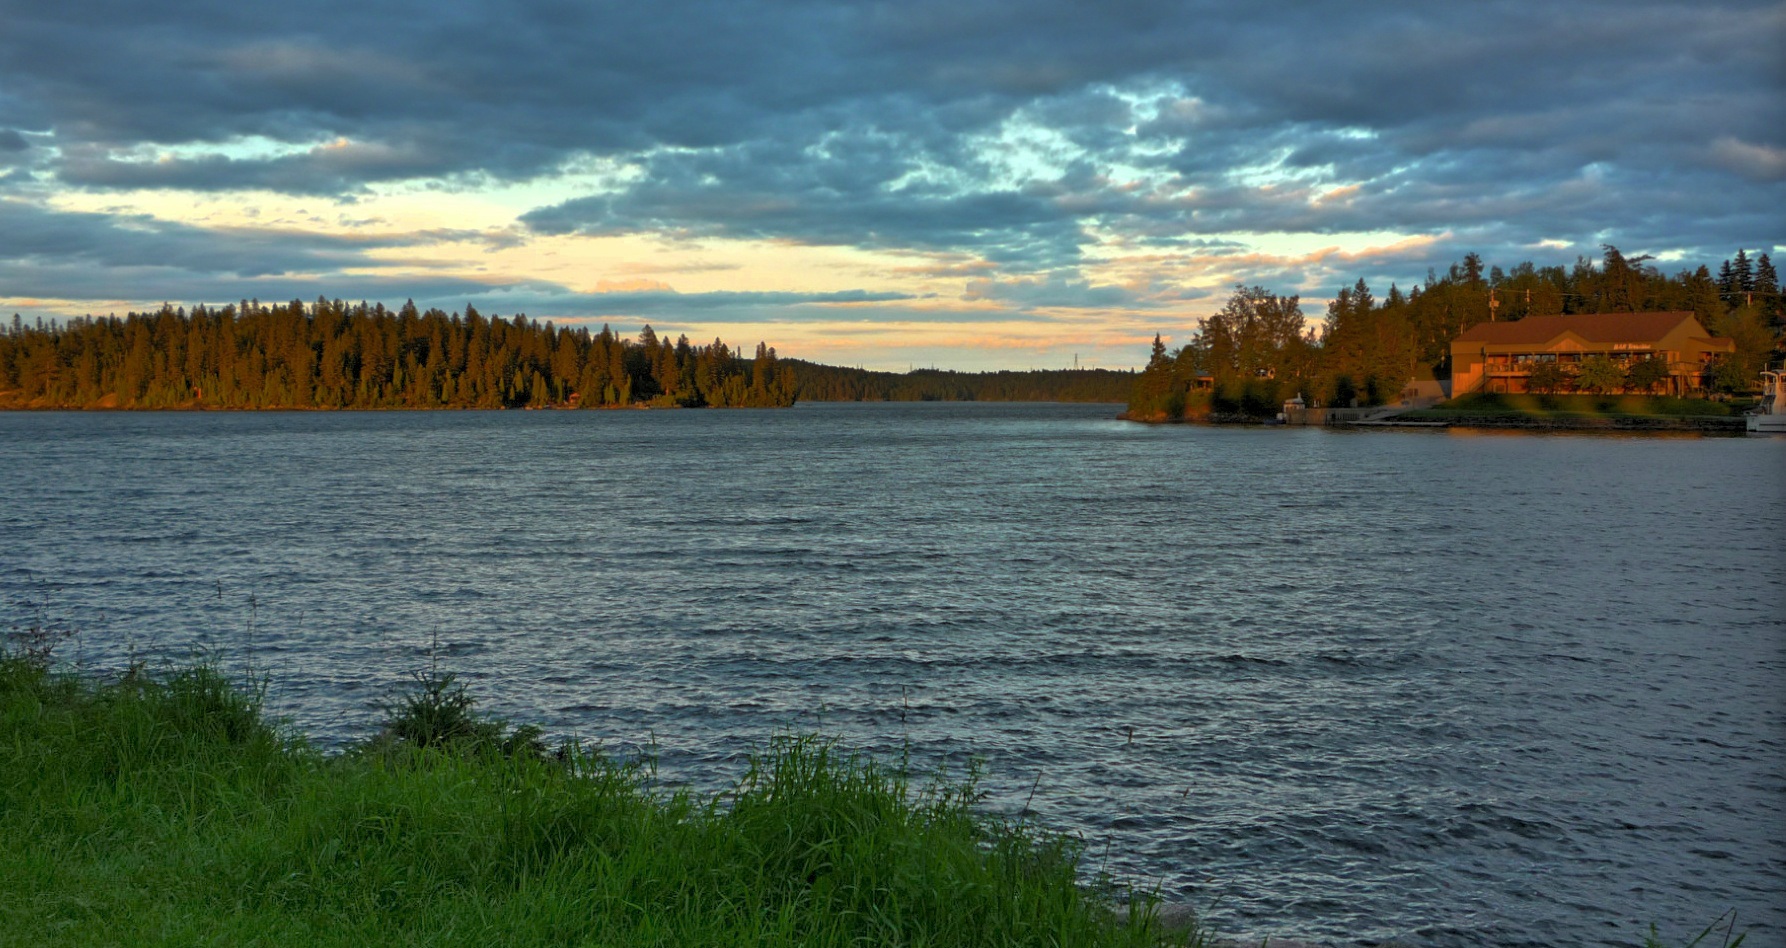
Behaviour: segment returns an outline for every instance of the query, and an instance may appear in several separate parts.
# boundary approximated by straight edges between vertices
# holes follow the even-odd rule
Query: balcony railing
[[[1484,363],[1484,371],[1492,375],[1527,375],[1536,366],[1542,364],[1558,365],[1568,369],[1579,367],[1580,363],[1574,362],[1544,363],[1532,362],[1524,363]],[[1677,362],[1668,364],[1671,374],[1691,374],[1709,370],[1704,366],[1696,363]],[[1628,363],[1618,363],[1621,368],[1628,369],[1638,363],[1634,362]]]

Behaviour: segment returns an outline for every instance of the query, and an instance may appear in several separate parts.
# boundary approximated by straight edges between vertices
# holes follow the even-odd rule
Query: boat
[[[1745,413],[1746,431],[1752,433],[1786,434],[1786,377],[1786,365],[1778,370],[1768,370],[1760,373],[1763,385],[1762,396],[1758,406]]]

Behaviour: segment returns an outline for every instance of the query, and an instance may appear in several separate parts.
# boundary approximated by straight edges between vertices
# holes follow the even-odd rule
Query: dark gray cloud
[[[556,287],[531,285],[505,289],[485,298],[506,308],[563,320],[586,322],[605,319],[652,323],[660,328],[692,324],[759,323],[820,323],[896,321],[922,323],[969,323],[1008,320],[1009,314],[962,306],[941,305],[907,294],[857,290],[818,293],[717,291],[700,293],[644,292],[574,293]],[[481,309],[487,304],[473,300]]]
[[[539,232],[611,234],[646,230],[701,236],[796,239],[816,243],[882,248],[969,249],[992,260],[1073,258],[1084,237],[1077,219],[1058,210],[1049,189],[966,190],[920,182],[895,187],[900,178],[923,169],[921,151],[915,156],[875,143],[873,134],[844,132],[824,139],[823,154],[795,154],[809,149],[776,142],[760,142],[731,148],[654,154],[646,163],[643,182],[617,194],[576,199],[528,213],[521,220]]]
[[[152,161],[118,160],[90,149],[70,148],[58,168],[64,182],[98,188],[162,188],[200,191],[254,189],[321,196],[352,195],[369,181],[415,178],[454,173],[453,163],[440,158],[443,151],[413,142],[399,146],[371,145],[318,146],[298,154],[267,159],[239,158],[220,154]]]
[[[538,234],[659,232],[969,254],[1059,293],[1053,305],[1075,305],[1089,290],[1045,275],[1077,266],[1100,233],[1171,251],[1237,234],[1385,232],[1451,236],[1426,248],[1473,249],[1501,262],[1527,258],[1541,239],[1721,258],[1737,246],[1772,246],[1786,199],[1786,115],[1780,103],[1786,8],[1770,0],[1643,0],[1285,3],[920,0],[896,3],[716,1],[667,3],[437,0],[383,4],[314,0],[277,4],[0,1],[0,188],[261,190],[344,197],[381,182],[444,181],[456,187],[542,176],[591,157],[622,162],[639,172],[625,187],[541,206],[522,218]],[[245,276],[308,271],[355,257],[355,245],[282,235],[217,242],[175,230],[165,235],[172,268]],[[0,236],[0,258],[137,265],[129,239],[112,234],[93,246],[40,219],[29,236]]]
[[[1154,293],[1138,292],[1130,288],[1111,285],[1094,285],[1059,272],[1052,272],[1040,277],[1001,280],[979,279],[969,281],[962,298],[969,301],[994,300],[1012,304],[1022,308],[1149,309],[1185,299],[1183,294],[1174,293],[1163,299]]]
[[[330,299],[364,300],[392,305],[412,297],[422,306],[456,307],[492,296],[493,286],[470,279],[450,277],[303,275],[265,275],[244,277],[202,273],[153,265],[122,265],[100,269],[72,264],[21,263],[0,259],[0,283],[10,296],[36,300],[127,301],[126,308],[164,302],[176,305],[225,304],[251,298],[266,301]],[[98,316],[110,313],[95,303],[84,311]]]
[[[705,323],[826,320],[877,305],[880,313],[901,312],[918,299],[910,294],[860,289],[822,292],[729,292],[681,293],[670,291],[579,293],[552,283],[493,281],[454,275],[366,275],[377,263],[371,251],[449,239],[483,239],[481,235],[423,232],[375,240],[350,236],[330,237],[302,231],[216,230],[162,221],[140,215],[55,211],[22,201],[0,199],[0,290],[12,298],[162,301],[178,303],[223,303],[251,297],[266,300],[340,298],[397,303],[412,298],[421,305],[457,309],[469,302],[488,312],[521,312],[579,320],[613,317],[644,319],[678,318]],[[930,321],[959,318],[944,311],[913,307],[905,318]],[[965,319],[987,318],[970,312]]]
[[[146,267],[204,275],[246,277],[323,272],[371,264],[370,250],[475,236],[455,233],[419,232],[393,237],[328,236],[309,231],[265,229],[210,229],[135,215],[50,210],[29,202],[0,198],[0,260],[35,266],[74,265],[94,270]],[[7,285],[17,295],[50,295],[22,289],[16,280]]]
[[[145,263],[114,264],[100,269],[77,264],[24,262],[0,259],[0,285],[17,298],[158,301],[181,305],[224,304],[251,297],[262,301],[325,298],[382,302],[391,307],[411,298],[420,306],[459,310],[469,303],[487,314],[527,313],[534,317],[574,323],[614,319],[635,324],[648,321],[663,325],[846,321],[873,317],[915,322],[972,322],[1006,317],[965,308],[913,307],[911,295],[860,290],[819,293],[765,292],[646,292],[576,293],[558,285],[538,282],[492,283],[457,276],[267,274],[227,275]]]
[[[618,314],[685,313],[695,319],[713,311],[745,309],[759,311],[769,308],[799,307],[908,301],[917,298],[909,294],[856,290],[810,293],[775,291],[717,291],[687,294],[670,291],[633,291],[581,294],[538,285],[522,287],[537,309],[543,306],[555,312],[583,316]]]

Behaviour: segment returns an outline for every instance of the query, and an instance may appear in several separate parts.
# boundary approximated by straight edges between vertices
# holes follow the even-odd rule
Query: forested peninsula
[[[760,343],[751,357],[719,340],[704,346],[660,337],[647,325],[636,338],[531,320],[524,315],[486,317],[470,305],[459,313],[323,299],[311,303],[166,306],[156,312],[27,325],[18,317],[0,331],[0,409],[469,409],[671,407],[788,407],[800,399],[830,401],[1125,401],[1133,385],[1134,373],[1106,370],[963,373],[929,370],[898,374],[780,359],[773,348]]]
[[[1307,325],[1298,295],[1282,295],[1259,286],[1238,287],[1222,309],[1202,322],[1199,331],[1181,348],[1170,352],[1156,335],[1149,364],[1136,380],[1125,417],[1146,421],[1271,418],[1285,399],[1299,395],[1311,406],[1373,406],[1396,400],[1410,382],[1449,378],[1450,342],[1466,329],[1491,320],[1512,321],[1531,316],[1690,310],[1712,334],[1733,340],[1735,352],[1716,367],[1716,391],[1734,394],[1752,390],[1760,370],[1779,358],[1786,321],[1777,271],[1765,252],[1752,259],[1741,249],[1714,273],[1704,265],[1665,275],[1648,256],[1629,257],[1607,244],[1600,261],[1580,257],[1572,267],[1521,263],[1509,269],[1488,265],[1474,252],[1406,292],[1394,284],[1379,298],[1362,278],[1337,290],[1318,332]]]
[[[749,359],[717,340],[704,346],[658,338],[648,325],[636,340],[621,339],[605,326],[599,333],[530,320],[524,315],[485,318],[472,306],[452,315],[436,308],[421,312],[411,302],[393,312],[382,305],[323,300],[267,305],[254,300],[216,308],[164,306],[158,313],[72,319],[63,324],[26,326],[17,318],[0,340],[0,408],[222,409],[338,409],[590,407],[779,407],[795,402],[794,377],[763,343]]]

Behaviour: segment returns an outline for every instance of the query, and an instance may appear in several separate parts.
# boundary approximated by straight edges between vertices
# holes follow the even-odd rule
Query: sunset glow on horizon
[[[47,8],[9,4],[0,75],[0,311],[50,319],[182,305],[327,297],[499,314],[750,346],[766,340],[786,356],[882,369],[1136,367],[1156,332],[1181,344],[1238,283],[1302,294],[1311,321],[1336,289],[1357,279],[1408,288],[1472,251],[1497,264],[1568,265],[1608,244],[1678,266],[1713,263],[1740,247],[1778,252],[1778,209],[1786,206],[1786,144],[1774,99],[1785,13],[1767,4],[1576,6],[1517,3],[1494,16],[1364,3],[1344,22],[1301,23],[1277,9],[1179,3],[1097,12],[1071,4],[693,5],[679,12],[605,4],[551,11],[459,4],[403,10],[306,1],[276,10],[94,9],[79,1]]]

